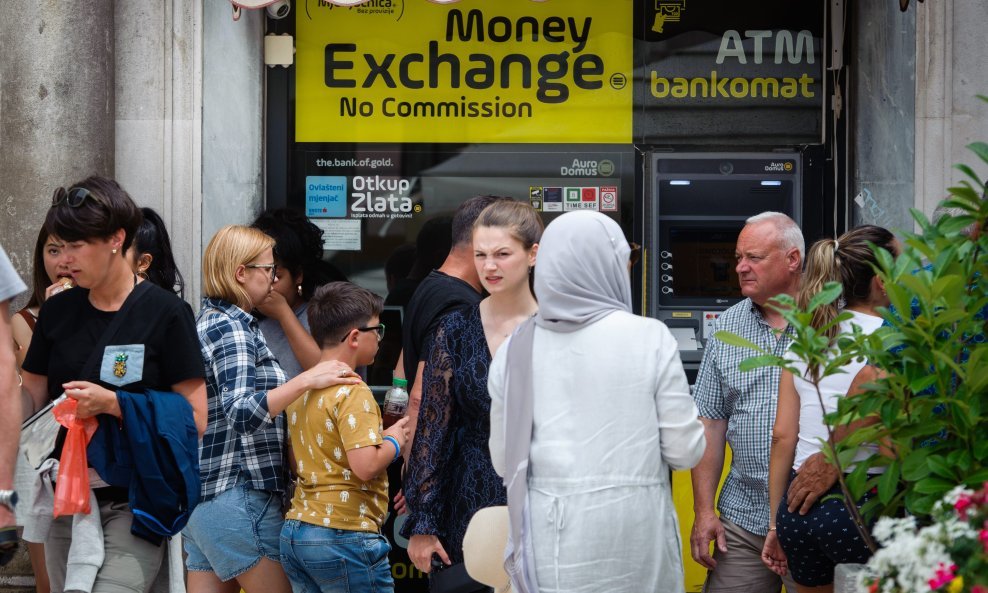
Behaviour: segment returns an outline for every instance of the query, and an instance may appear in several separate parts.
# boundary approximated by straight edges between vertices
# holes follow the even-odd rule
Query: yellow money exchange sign
[[[358,7],[343,8],[316,0],[296,12],[297,38],[296,105],[296,142],[585,143],[629,143],[632,137],[632,1],[567,0],[554,2],[465,0],[448,5],[416,0],[373,0]]]

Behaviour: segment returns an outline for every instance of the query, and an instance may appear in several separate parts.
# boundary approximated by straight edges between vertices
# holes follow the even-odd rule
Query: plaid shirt
[[[694,398],[701,417],[728,421],[726,437],[732,451],[731,467],[720,494],[718,506],[721,515],[748,531],[763,536],[767,533],[769,518],[768,473],[772,431],[776,413],[780,375],[780,368],[771,367],[745,372],[738,371],[740,361],[756,355],[754,351],[727,345],[716,339],[710,339],[704,354],[694,390]],[[734,333],[779,356],[785,355],[791,342],[790,331],[778,337],[751,300],[745,299],[724,312],[717,321],[716,329]]]
[[[202,355],[205,363],[208,406],[208,425],[200,446],[200,471],[202,482],[202,500],[207,501],[234,486],[239,473],[243,472],[251,487],[258,490],[283,492],[286,486],[285,463],[286,425],[284,413],[272,418],[267,409],[267,391],[286,383],[287,377],[266,344],[255,318],[231,303],[219,299],[205,298],[196,320]]]

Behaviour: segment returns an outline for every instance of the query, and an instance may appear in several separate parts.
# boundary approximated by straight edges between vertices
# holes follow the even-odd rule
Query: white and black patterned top
[[[255,318],[233,304],[219,299],[205,298],[196,322],[205,367],[208,407],[208,424],[200,446],[200,472],[202,483],[202,500],[207,501],[235,485],[238,474],[244,472],[248,484],[255,490],[284,492],[287,483],[284,457],[286,438],[286,424],[284,414],[271,417],[268,410],[267,392],[285,383],[287,378],[262,336]]]
[[[781,370],[776,367],[768,367],[746,372],[739,371],[739,362],[758,354],[752,350],[727,345],[712,337],[707,344],[693,393],[700,417],[728,421],[727,439],[732,451],[731,467],[719,497],[718,508],[722,516],[750,532],[759,535],[767,534],[769,518],[768,473],[772,431],[776,413]],[[791,342],[789,329],[781,336],[770,326],[750,299],[745,299],[724,312],[717,321],[715,328],[736,334],[778,356],[785,355]]]

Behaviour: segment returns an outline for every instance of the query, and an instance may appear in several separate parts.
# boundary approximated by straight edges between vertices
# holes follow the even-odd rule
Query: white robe
[[[705,448],[704,432],[691,396],[674,337],[661,322],[617,311],[574,333],[558,333],[536,327],[533,346],[534,402],[534,428],[530,453],[529,497],[532,531],[525,544],[533,546],[540,593],[657,592],[683,593],[683,567],[678,524],[670,494],[669,469],[690,468],[700,460]],[[505,475],[504,433],[504,391],[507,344],[499,348],[490,368],[489,391],[492,399],[490,448],[495,471]]]

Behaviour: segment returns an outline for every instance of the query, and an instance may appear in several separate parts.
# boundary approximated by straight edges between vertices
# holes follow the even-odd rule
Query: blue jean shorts
[[[280,548],[282,565],[292,585],[293,593],[346,593],[356,591],[363,593],[393,593],[394,587],[388,556],[391,548],[386,538],[378,533],[342,530],[314,525],[291,519],[285,522],[281,532]]]
[[[187,554],[186,566],[189,571],[214,572],[221,581],[227,581],[240,575],[252,568],[264,557],[279,562],[279,536],[284,519],[281,509],[281,496],[277,493],[254,490],[240,477],[234,486],[208,501],[200,503],[194,510],[187,525],[183,531],[185,550]]]

